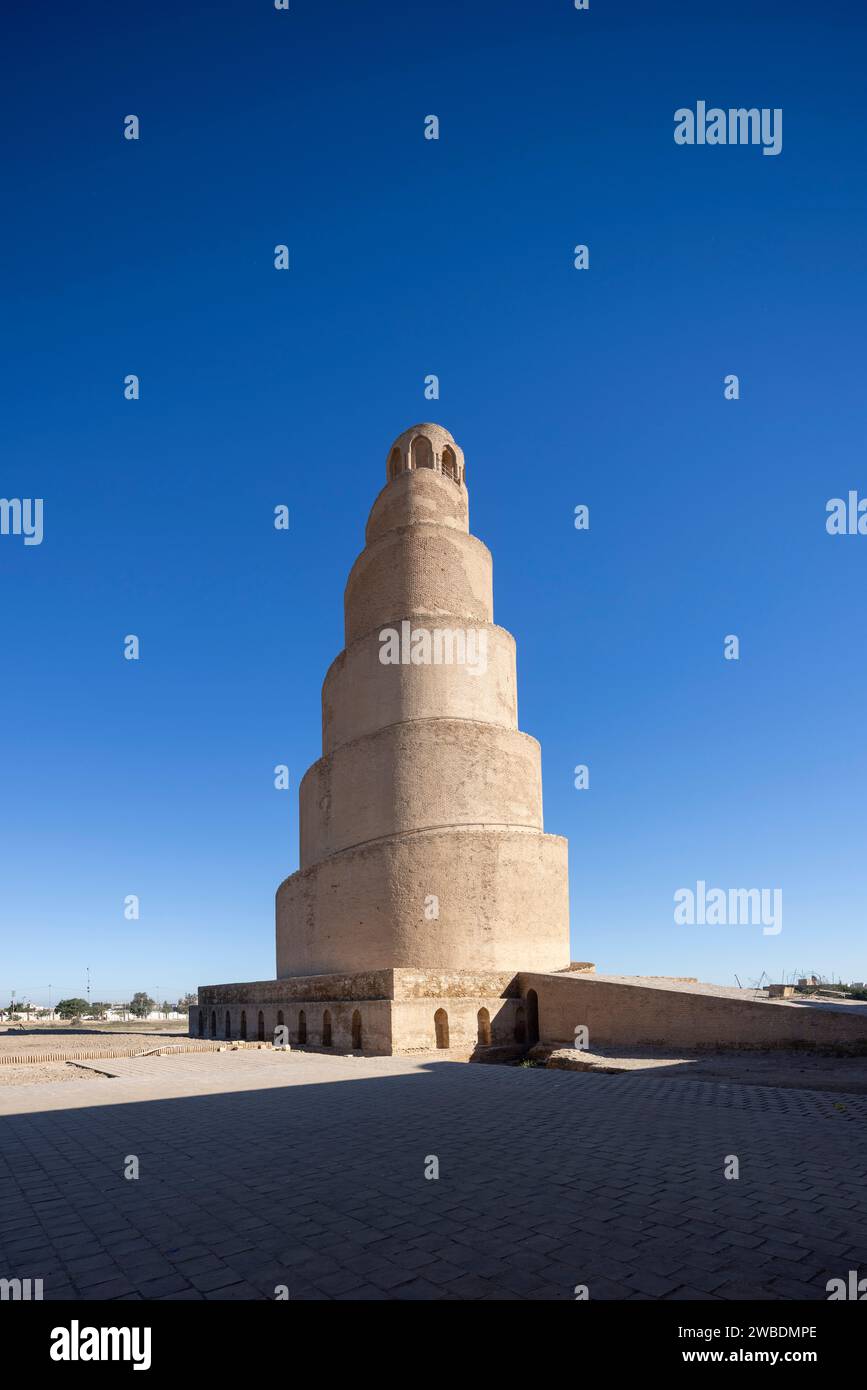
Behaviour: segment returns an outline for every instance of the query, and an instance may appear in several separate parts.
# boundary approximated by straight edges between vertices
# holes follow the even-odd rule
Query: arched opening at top
[[[217,1036],[217,1019],[216,1012],[212,1010],[210,1018],[210,1035],[214,1040]]]
[[[198,1035],[200,1038],[204,1036],[204,1013],[202,1009],[198,1009]]]
[[[449,1030],[448,1017],[447,1012],[441,1008],[436,1011],[434,1016],[436,1043],[438,1049],[449,1048]]]
[[[305,1010],[300,1009],[298,1019],[298,1043],[302,1045],[307,1044],[307,1027]]]
[[[247,1040],[247,1022],[246,1011],[242,1010],[241,1014],[239,1034],[241,1040]]]
[[[227,1039],[231,1039],[231,1015],[229,1010],[227,1010],[225,1016],[225,1020],[224,1037]]]
[[[352,1048],[358,1050],[362,1049],[362,1022],[361,1015],[359,1010],[355,1010],[352,1017]]]
[[[391,452],[388,471],[389,480],[392,480],[400,474],[402,470],[401,452],[398,447],[394,447]]]
[[[265,1039],[265,1031],[264,1014],[262,1010],[258,1010],[257,1027],[257,1040],[263,1042]]]
[[[282,1009],[278,1010],[277,1019],[277,1026],[281,1027],[285,1026],[285,1022],[284,1013]]]
[[[523,1005],[518,1005],[516,1009],[514,1033],[514,1039],[517,1044],[525,1044],[527,1039],[526,1012]]]
[[[432,444],[427,436],[419,435],[413,439],[411,447],[411,457],[412,467],[417,469],[424,468],[435,468]]]
[[[322,1046],[332,1046],[332,1021],[330,1012],[327,1008],[323,1013],[322,1032]]]
[[[442,469],[443,475],[448,477],[457,482],[459,481],[458,476],[458,468],[456,455],[450,446],[446,445],[443,449],[442,454]]]
[[[477,1037],[478,1045],[483,1046],[489,1046],[491,1043],[491,1027],[489,1011],[485,1008],[481,1008],[478,1012],[477,1017]]]
[[[530,989],[527,994],[527,1027],[528,1041],[532,1046],[539,1041],[539,1019],[538,996],[536,990]]]

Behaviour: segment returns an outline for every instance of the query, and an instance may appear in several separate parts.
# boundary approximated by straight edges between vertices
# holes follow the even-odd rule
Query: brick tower
[[[345,647],[326,673],[322,691],[322,757],[310,767],[300,786],[300,867],[276,891],[277,980],[204,989],[203,1031],[237,1032],[272,1034],[278,1012],[295,1042],[389,1051],[513,1042],[522,1022],[518,971],[561,971],[569,966],[569,920],[566,840],[543,832],[540,748],[535,739],[518,730],[515,639],[493,621],[492,554],[469,530],[463,453],[446,429],[425,423],[403,432],[388,453],[386,483],[369,512],[364,548],[351,569],[345,591]]]

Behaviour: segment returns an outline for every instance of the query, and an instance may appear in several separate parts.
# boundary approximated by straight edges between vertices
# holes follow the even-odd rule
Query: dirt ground
[[[698,1051],[627,1048],[588,1052],[566,1047],[551,1052],[546,1063],[540,1058],[538,1064],[564,1070],[645,1073],[649,1076],[685,1079],[714,1079],[718,1081],[867,1095],[867,1058],[782,1050],[754,1051]],[[180,1053],[202,1050],[200,1040],[190,1039],[170,1024],[164,1029],[120,1032],[93,1026],[17,1029],[0,1027],[0,1086],[79,1080],[96,1077],[99,1073],[74,1064],[74,1059],[98,1061],[100,1056],[121,1055],[132,1057],[168,1045]],[[4,1057],[27,1057],[25,1062],[4,1062]]]
[[[55,1080],[76,1080],[97,1073],[84,1071],[72,1064],[77,1060],[97,1060],[101,1057],[133,1056],[169,1046],[184,1051],[201,1051],[201,1043],[178,1031],[176,1026],[157,1031],[153,1027],[140,1031],[129,1030],[121,1032],[91,1026],[74,1028],[54,1025],[26,1028],[0,1027],[0,1086],[40,1083]]]
[[[85,1050],[90,1051],[119,1049],[142,1050],[169,1042],[183,1042],[188,1036],[176,1026],[167,1025],[161,1029],[140,1029],[127,1025],[126,1030],[104,1029],[97,1026],[66,1027],[56,1024],[50,1027],[42,1026],[21,1027],[9,1026],[0,1027],[0,1061],[3,1055],[31,1052],[39,1056]]]
[[[0,1066],[0,1087],[7,1086],[41,1084],[80,1080],[92,1080],[98,1078],[99,1073],[70,1063],[30,1063],[13,1065]]]

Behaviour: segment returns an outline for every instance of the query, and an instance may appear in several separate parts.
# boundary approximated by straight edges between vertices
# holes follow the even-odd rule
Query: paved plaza
[[[0,1277],[43,1278],[46,1299],[263,1299],[284,1286],[291,1300],[575,1299],[575,1285],[588,1285],[590,1299],[825,1299],[827,1279],[867,1268],[867,1097],[647,1075],[597,1075],[419,1059],[345,1057],[252,1051],[115,1060],[101,1065],[114,1074],[77,1082],[7,1087],[0,1092]],[[740,1178],[725,1180],[728,1155],[739,1159]],[[440,1177],[426,1179],[436,1157]],[[125,1178],[135,1158],[140,1176]]]

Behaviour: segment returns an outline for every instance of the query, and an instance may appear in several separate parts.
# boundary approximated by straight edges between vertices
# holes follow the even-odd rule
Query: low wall
[[[542,1043],[573,1044],[576,1027],[583,1025],[589,1030],[589,1046],[658,1045],[681,1047],[724,1047],[761,1048],[806,1045],[867,1045],[867,1016],[837,1011],[720,997],[700,993],[600,980],[587,976],[523,973],[518,976],[522,994],[535,989],[539,1003],[539,1032]]]
[[[285,1001],[283,1007],[264,999],[234,1001],[225,996],[219,1000],[213,999],[206,1005],[190,1007],[189,1030],[191,1036],[226,1041],[233,1040],[274,1042],[276,1029],[286,1027],[290,1046],[330,1047],[337,1051],[360,1051],[366,1054],[390,1055],[392,1048],[391,1025],[391,1004],[389,1000]],[[354,1020],[360,1025],[360,1046],[355,1046]],[[330,1042],[327,1030],[330,1024]]]

